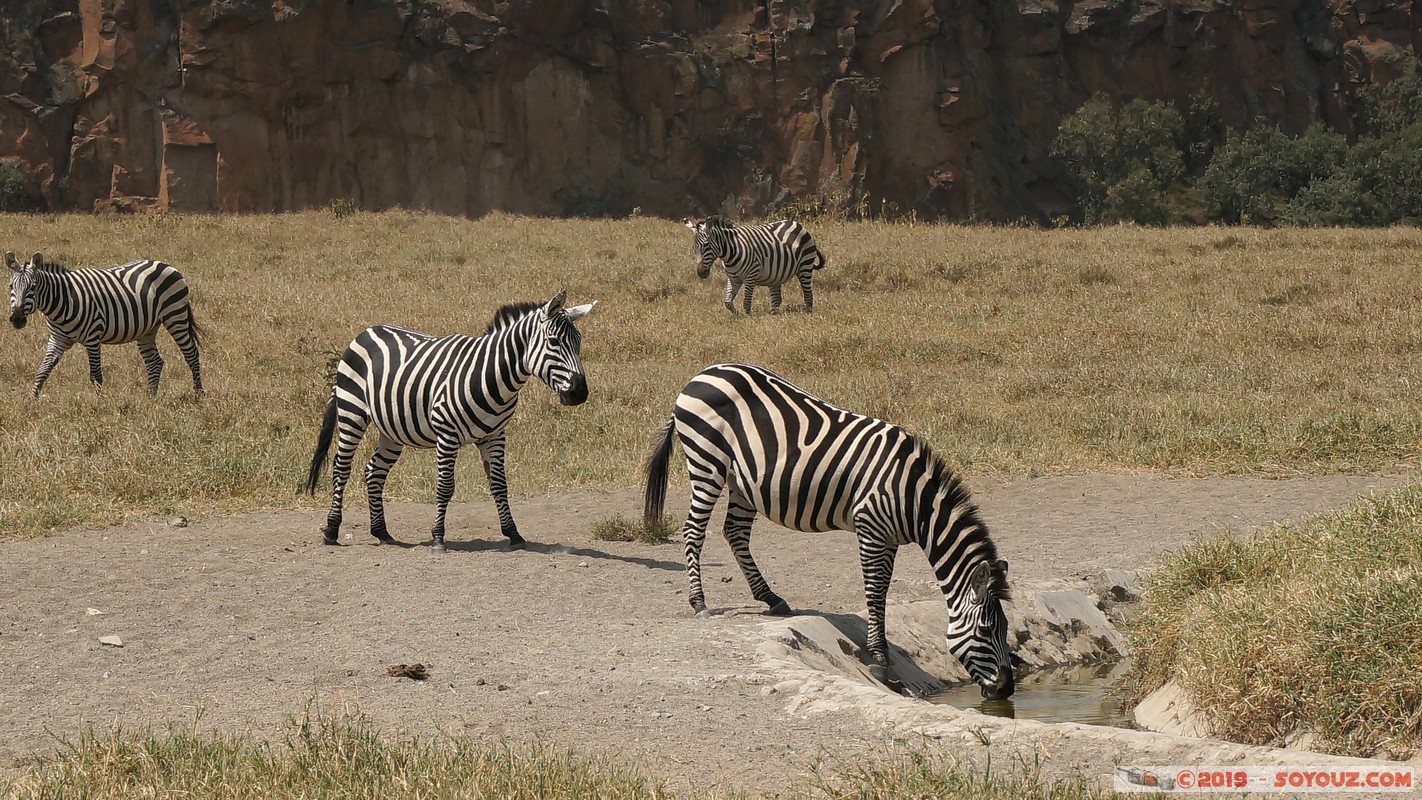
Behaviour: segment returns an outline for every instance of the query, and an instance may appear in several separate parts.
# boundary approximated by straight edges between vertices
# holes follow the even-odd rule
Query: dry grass
[[[731,317],[720,307],[721,284],[694,278],[685,229],[666,220],[560,221],[494,215],[475,221],[402,212],[346,216],[314,212],[282,216],[0,216],[0,246],[93,267],[144,256],[167,259],[190,278],[199,318],[214,334],[203,355],[210,398],[196,406],[175,346],[161,339],[168,367],[159,399],[147,399],[135,347],[106,348],[108,384],[101,394],[91,389],[80,353],[66,355],[37,404],[24,395],[43,348],[43,325],[6,332],[0,363],[0,535],[28,535],[71,525],[105,525],[145,514],[204,516],[254,507],[322,504],[295,496],[315,442],[331,361],[364,325],[392,322],[431,332],[480,332],[499,303],[568,291],[570,302],[603,301],[582,326],[592,397],[584,407],[562,408],[548,389],[533,383],[509,432],[509,476],[514,493],[637,485],[646,448],[685,380],[710,363],[735,359],[764,364],[839,405],[893,420],[923,433],[954,466],[972,474],[1145,469],[1181,473],[1310,473],[1387,470],[1416,458],[1422,425],[1414,401],[1422,376],[1422,286],[1414,279],[1422,233],[1409,228],[1378,231],[1065,230],[819,223],[813,229],[831,264],[817,275],[817,313],[773,316]],[[410,452],[391,475],[391,497],[430,501],[435,483],[432,456]],[[471,451],[460,462],[458,498],[485,497],[483,473]]]
[[[1313,749],[1352,755],[1406,757],[1422,744],[1422,580],[1422,485],[1370,498],[1353,509],[1318,516],[1298,526],[1281,525],[1251,538],[1228,537],[1203,541],[1167,557],[1148,587],[1151,603],[1134,626],[1134,695],[1139,698],[1171,678],[1178,681],[1215,722],[1218,734],[1233,741],[1276,744],[1302,732],[1314,735]]]
[[[665,544],[680,536],[680,522],[670,515],[664,515],[658,523],[649,524],[641,518],[634,519],[618,514],[594,522],[590,530],[591,537],[600,541],[639,542],[646,544]]]
[[[748,798],[737,792],[678,794],[607,757],[591,757],[546,745],[483,741],[460,735],[386,740],[355,713],[331,716],[310,710],[298,720],[293,720],[284,743],[276,744],[240,735],[207,736],[186,729],[139,733],[86,731],[55,754],[22,763],[20,777],[9,787],[0,782],[0,792],[15,800],[90,798],[164,800],[179,798],[353,800],[438,800],[445,798],[660,800],[682,797]],[[782,798],[832,798],[934,797],[967,800],[1093,800],[1114,796],[1080,780],[1050,780],[1030,766],[1006,774],[981,770],[914,750],[890,761],[861,763],[844,775],[799,785],[789,784],[775,794]]]

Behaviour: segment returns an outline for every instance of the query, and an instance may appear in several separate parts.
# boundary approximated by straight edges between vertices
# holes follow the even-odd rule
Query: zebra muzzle
[[[18,312],[11,314],[10,321],[13,327],[17,329],[22,329],[26,326],[28,318],[25,314]]]
[[[581,375],[574,375],[570,377],[568,389],[558,391],[559,400],[561,405],[570,406],[580,405],[586,401],[588,396],[588,387],[585,377]]]

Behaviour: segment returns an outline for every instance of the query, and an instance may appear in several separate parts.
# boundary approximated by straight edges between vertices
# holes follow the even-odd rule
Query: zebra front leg
[[[349,422],[345,419],[338,419],[338,434],[336,451],[332,465],[332,498],[327,520],[323,532],[323,542],[328,545],[339,545],[339,532],[342,522],[344,493],[350,474],[354,455],[363,437],[366,420],[362,419],[357,420],[358,424]]]
[[[30,394],[32,400],[37,400],[44,384],[64,353],[72,346],[72,342],[52,336],[47,343],[45,354],[37,370]]]
[[[744,282],[744,291],[743,302],[744,314],[751,315],[753,294],[755,286],[754,282],[748,280]]]
[[[403,450],[403,445],[382,434],[376,450],[366,465],[364,473],[370,517],[370,534],[383,543],[397,543],[387,530],[383,504],[383,488],[390,471],[398,460]]]
[[[861,522],[856,527],[865,592],[868,617],[867,649],[873,663],[869,667],[870,676],[887,685],[890,681],[886,629],[886,599],[893,572],[897,546],[886,544],[884,536]]]
[[[782,301],[782,294],[780,285],[768,287],[771,309],[771,313],[779,313]]]
[[[98,341],[85,342],[85,348],[87,353],[91,380],[97,387],[102,388],[103,380],[103,376],[101,360],[101,349]]]
[[[723,533],[739,565],[754,598],[768,605],[767,614],[779,616],[791,615],[792,611],[786,602],[770,589],[751,554],[749,543],[753,523],[757,513],[754,507],[746,497],[733,486],[730,492]]]
[[[724,478],[699,477],[693,474],[690,508],[683,530],[689,589],[688,598],[697,619],[709,618],[701,577],[700,559],[712,510],[722,491]]]
[[[150,396],[156,396],[159,386],[160,379],[164,364],[156,344],[155,335],[150,335],[138,340],[137,345],[144,364]]]
[[[734,312],[734,301],[741,288],[742,283],[739,279],[733,278],[728,278],[725,291],[724,304],[727,310]]]
[[[438,555],[445,553],[445,525],[447,510],[455,490],[455,467],[460,444],[457,440],[441,438],[436,442],[437,472],[437,513],[435,522],[431,532],[431,553]]]
[[[509,541],[510,549],[521,549],[526,546],[526,541],[519,533],[512,515],[508,499],[508,488],[503,466],[505,450],[505,438],[501,433],[497,438],[478,444],[490,491],[496,505],[502,533]]]
[[[813,313],[812,270],[806,269],[800,274],[799,279],[804,298],[806,313]]]

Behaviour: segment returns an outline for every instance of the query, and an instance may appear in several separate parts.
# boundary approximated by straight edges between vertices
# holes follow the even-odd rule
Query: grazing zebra
[[[748,543],[756,514],[798,531],[852,530],[857,537],[869,618],[868,650],[874,661],[871,671],[882,680],[888,678],[885,603],[898,546],[913,543],[924,549],[948,605],[947,644],[989,699],[1008,697],[1014,687],[1002,600],[1008,599],[1007,571],[965,487],[918,437],[893,424],[833,407],[762,367],[719,363],[694,376],[676,399],[672,417],[659,434],[648,462],[644,513],[648,521],[662,519],[673,434],[681,440],[693,488],[684,534],[690,602],[698,617],[707,615],[700,569],[700,556],[712,508],[725,487],[730,486],[724,533],[755,599],[768,604],[770,614],[790,614],[789,605],[770,589],[753,559]]]
[[[812,271],[825,267],[826,261],[809,232],[797,221],[783,220],[756,225],[738,226],[723,217],[712,216],[700,221],[686,219],[682,222],[693,232],[693,251],[698,260],[697,273],[699,278],[707,278],[716,259],[722,259],[728,277],[724,301],[725,307],[733,312],[735,296],[744,284],[744,312],[751,313],[753,293],[756,286],[767,286],[773,313],[781,307],[781,284],[797,276],[804,295],[806,313],[813,312]]]
[[[588,389],[580,354],[581,336],[572,323],[588,314],[596,303],[565,308],[563,291],[546,304],[534,301],[501,306],[483,336],[451,335],[436,337],[389,325],[368,328],[351,342],[337,366],[335,382],[327,403],[306,487],[313,494],[334,435],[337,442],[332,468],[333,498],[323,533],[325,544],[338,545],[344,491],[354,455],[367,427],[373,423],[379,433],[378,444],[365,469],[371,532],[380,542],[394,543],[386,528],[382,491],[387,477],[405,447],[434,448],[437,456],[437,513],[432,532],[432,551],[444,553],[446,509],[454,493],[454,469],[459,448],[471,442],[478,446],[504,534],[514,549],[525,545],[511,514],[503,465],[506,427],[515,410],[521,388],[535,375],[558,393],[562,405],[579,405],[587,399]]]
[[[15,328],[24,328],[30,315],[39,310],[47,319],[50,336],[29,396],[35,400],[63,354],[75,344],[82,344],[87,350],[91,381],[100,387],[103,382],[100,345],[136,342],[145,365],[150,395],[157,393],[164,362],[155,343],[159,326],[166,328],[179,348],[193,375],[195,394],[203,395],[198,344],[203,330],[195,321],[186,280],[176,269],[161,261],[141,260],[105,269],[71,269],[46,260],[38,252],[23,266],[10,251],[4,257],[12,273],[10,281],[10,321]]]

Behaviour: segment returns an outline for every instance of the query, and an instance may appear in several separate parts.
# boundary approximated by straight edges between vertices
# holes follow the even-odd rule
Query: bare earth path
[[[347,512],[350,547],[323,547],[316,532],[323,513],[279,511],[216,519],[182,529],[155,523],[0,544],[0,764],[55,746],[53,735],[73,735],[87,722],[103,727],[189,722],[201,711],[200,727],[269,734],[313,697],[332,710],[351,702],[388,733],[447,730],[527,741],[537,738],[615,754],[680,787],[730,787],[773,792],[822,754],[831,765],[885,745],[888,737],[853,714],[801,717],[786,713],[783,698],[763,695],[747,638],[761,620],[721,539],[707,541],[708,603],[725,613],[707,622],[689,619],[680,547],[595,542],[586,533],[591,521],[640,508],[639,490],[524,498],[513,509],[532,546],[521,553],[504,550],[491,502],[456,505],[450,510],[449,554],[434,560],[426,548],[375,547],[365,531],[363,506]],[[1406,482],[1400,477],[1333,477],[1278,481],[1241,478],[1165,479],[1147,476],[1089,475],[970,483],[1017,582],[1149,566],[1162,551],[1228,526],[1240,529],[1345,505],[1359,495]],[[798,534],[758,524],[752,546],[771,584],[796,607],[855,613],[863,604],[855,550],[847,534]],[[890,603],[935,597],[924,559],[906,552],[899,562]],[[424,541],[433,513],[425,504],[392,505],[391,532],[407,542]],[[388,664],[428,664],[432,679],[418,683],[385,676]],[[674,512],[684,513],[686,488],[673,486]],[[104,635],[121,636],[122,649],[99,644]]]

